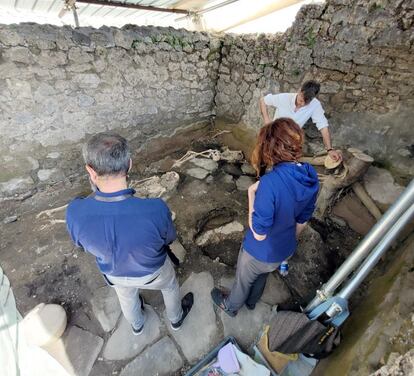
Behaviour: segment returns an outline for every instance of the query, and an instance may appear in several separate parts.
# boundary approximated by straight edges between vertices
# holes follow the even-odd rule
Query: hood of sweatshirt
[[[307,163],[282,162],[276,165],[272,170],[277,173],[288,189],[298,202],[307,200],[317,193],[319,188],[319,182],[316,170],[311,165]]]

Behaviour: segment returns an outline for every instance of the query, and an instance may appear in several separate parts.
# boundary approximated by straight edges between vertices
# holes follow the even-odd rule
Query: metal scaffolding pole
[[[221,8],[225,6],[236,2],[241,0],[227,0],[220,3],[219,3],[210,7],[192,12],[192,14],[182,17],[175,19],[176,23],[178,21],[181,21],[187,18],[188,16],[201,15],[217,9]]]
[[[338,294],[335,295],[343,298],[348,299],[370,272],[400,233],[404,228],[414,217],[414,203],[399,219],[374,249],[356,272],[354,276],[350,279]]]
[[[304,310],[308,312],[333,295],[335,291],[354,270],[360,265],[370,252],[381,240],[407,209],[414,204],[414,180],[412,180],[408,186],[395,202],[374,226],[357,247],[330,279],[327,283],[322,286],[321,290],[318,290],[316,296],[308,305]]]

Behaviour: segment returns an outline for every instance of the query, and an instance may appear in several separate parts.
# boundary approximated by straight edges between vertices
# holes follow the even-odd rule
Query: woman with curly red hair
[[[229,295],[216,288],[211,291],[213,302],[231,316],[235,316],[240,308],[245,304],[250,309],[254,309],[257,302],[262,295],[267,275],[278,268],[281,262],[289,258],[295,251],[297,244],[297,236],[311,217],[314,211],[319,185],[316,171],[310,164],[298,162],[301,156],[304,137],[302,129],[291,119],[287,118],[279,118],[261,128],[252,157],[252,164],[255,169],[260,180],[248,188],[249,206],[249,228],[246,233],[238,259],[235,282]]]

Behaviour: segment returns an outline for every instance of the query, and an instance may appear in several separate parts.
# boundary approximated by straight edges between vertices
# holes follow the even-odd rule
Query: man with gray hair
[[[144,331],[145,313],[143,300],[139,293],[139,289],[162,290],[167,315],[173,330],[179,330],[193,304],[193,293],[188,293],[181,301],[179,286],[171,260],[167,255],[168,245],[176,239],[176,232],[168,206],[160,199],[142,199],[134,196],[135,191],[127,187],[127,176],[132,164],[127,141],[119,135],[110,133],[100,133],[95,135],[84,145],[83,155],[91,183],[96,189],[94,193],[86,198],[76,198],[68,206],[66,217],[68,231],[75,244],[95,256],[98,267],[106,280],[116,291],[124,316],[131,325],[134,334],[139,335]]]

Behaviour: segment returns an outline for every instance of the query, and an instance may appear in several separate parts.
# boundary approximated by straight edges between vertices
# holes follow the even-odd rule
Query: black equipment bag
[[[315,358],[320,359],[329,355],[339,344],[341,340],[341,336],[339,328],[332,325],[326,325],[316,320],[310,320],[305,313],[301,313],[289,311],[279,311],[271,321],[268,335],[269,341],[269,350],[287,354],[303,353]]]

